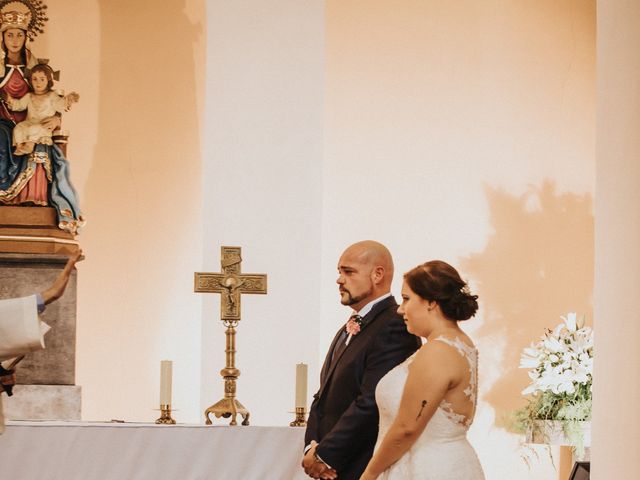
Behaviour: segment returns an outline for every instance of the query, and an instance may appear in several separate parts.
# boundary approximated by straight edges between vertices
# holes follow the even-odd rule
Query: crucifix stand
[[[205,419],[207,426],[212,424],[209,414],[213,414],[217,417],[232,418],[230,425],[237,425],[236,418],[239,413],[243,419],[242,425],[249,425],[249,412],[236,398],[236,382],[241,372],[235,366],[235,342],[236,328],[241,318],[241,294],[267,294],[267,276],[263,274],[241,274],[241,247],[235,247],[221,246],[221,273],[195,273],[195,282],[194,291],[198,293],[221,293],[220,309],[222,322],[226,327],[226,367],[220,371],[225,383],[224,391],[224,398],[205,410]]]

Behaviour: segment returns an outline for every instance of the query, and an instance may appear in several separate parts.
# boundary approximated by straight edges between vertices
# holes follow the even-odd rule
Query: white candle
[[[295,408],[307,408],[307,370],[308,366],[304,363],[296,364],[296,385]]]
[[[160,405],[171,405],[172,387],[172,361],[168,360],[162,360],[161,363],[160,390]]]

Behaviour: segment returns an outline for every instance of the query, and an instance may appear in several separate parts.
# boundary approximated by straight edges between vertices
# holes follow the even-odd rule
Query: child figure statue
[[[79,96],[75,91],[63,97],[52,91],[54,73],[51,67],[45,64],[38,64],[31,69],[29,81],[32,91],[17,99],[8,96],[7,103],[12,111],[28,110],[26,119],[15,126],[13,133],[13,143],[16,148],[14,155],[22,155],[32,153],[36,144],[52,145],[52,131],[42,123],[44,119],[69,110],[72,104],[78,102]]]

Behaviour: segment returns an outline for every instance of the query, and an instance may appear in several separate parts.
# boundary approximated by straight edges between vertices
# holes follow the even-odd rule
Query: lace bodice
[[[477,366],[478,354],[476,348],[467,344],[458,338],[451,339],[441,336],[433,339],[447,344],[455,348],[467,361],[469,365],[469,374],[468,385],[463,391],[473,406],[471,417],[468,418],[461,414],[455,412],[450,402],[444,399],[440,403],[439,408],[443,410],[446,416],[451,420],[467,427],[467,428],[472,424],[477,402]]]
[[[477,401],[477,372],[478,354],[476,348],[468,345],[458,338],[450,339],[441,336],[433,340],[445,343],[456,349],[467,361],[469,366],[468,382],[464,390],[465,395],[473,405],[472,413],[469,418],[453,410],[452,404],[443,399],[419,438],[405,455],[379,478],[386,480],[414,479],[427,480],[483,480],[484,476],[475,452],[467,440],[466,434],[473,420]],[[393,369],[380,381],[376,390],[376,398],[380,415],[379,435],[376,447],[378,447],[395,418],[399,408],[402,394],[409,371],[409,367],[415,358],[415,354]]]

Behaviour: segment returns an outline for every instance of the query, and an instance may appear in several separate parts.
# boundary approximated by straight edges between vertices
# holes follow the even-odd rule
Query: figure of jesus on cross
[[[232,417],[230,425],[237,425],[236,417],[239,412],[243,418],[242,425],[249,425],[249,412],[236,398],[236,381],[241,372],[235,367],[235,330],[241,318],[241,294],[267,294],[267,276],[263,274],[241,274],[241,247],[222,246],[221,251],[222,273],[195,273],[195,282],[194,291],[198,293],[221,293],[220,307],[221,319],[226,327],[226,367],[220,372],[225,381],[225,397],[204,411],[207,426],[212,423],[209,416],[212,412],[217,418],[221,416],[225,418]]]

